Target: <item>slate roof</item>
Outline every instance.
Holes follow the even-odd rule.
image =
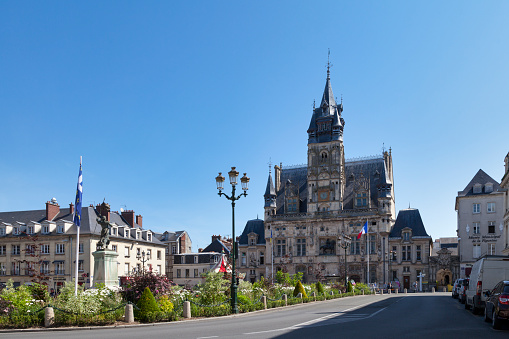
[[[163,233],[154,233],[154,236],[158,238],[160,241],[165,242],[170,242],[175,241],[186,231],[181,231],[171,232],[167,231]]]
[[[46,209],[42,210],[17,211],[13,212],[0,212],[0,223],[2,222],[14,225],[18,222],[27,224],[33,221],[39,223],[46,221]],[[89,206],[90,207],[82,207],[80,234],[87,234],[100,235],[101,227],[96,220],[98,216],[94,208]],[[114,223],[118,226],[128,227],[130,229],[143,230],[140,226],[136,224],[132,227],[126,222],[118,212],[110,212],[110,222]],[[60,211],[52,221],[54,222],[67,221],[72,223],[73,217],[69,208],[60,208]],[[130,232],[130,240],[135,240],[139,242],[149,242],[143,239],[136,239],[136,235],[135,232]],[[74,225],[65,234],[76,234],[76,228]],[[152,238],[151,244],[162,244],[154,235]],[[122,236],[118,236],[110,235],[110,239],[117,238],[125,238]],[[16,235],[7,235],[11,237]]]
[[[494,194],[500,191],[501,188],[499,183],[487,174],[481,169],[479,170],[466,187],[463,191],[458,192],[458,196],[468,196],[481,194]],[[482,189],[482,193],[473,193],[473,187],[475,184],[479,184],[483,185]],[[487,193],[485,191],[485,187],[483,186],[487,183],[493,183],[493,192]]]
[[[265,239],[264,226],[264,221],[260,219],[253,219],[255,220],[250,220],[247,222],[242,234],[241,235],[239,241],[239,245],[248,245],[248,234],[253,233],[254,233],[258,234],[257,245],[266,243]]]
[[[378,207],[378,201],[379,195],[378,186],[393,185],[388,172],[387,172],[384,158],[381,156],[360,160],[346,160],[345,165],[346,180],[343,201],[343,209],[348,210],[354,209],[354,197],[356,184],[362,176],[368,181],[370,193],[371,207],[374,208]],[[284,214],[285,198],[285,185],[293,184],[298,187],[300,200],[299,209],[300,213],[307,213],[307,199],[308,195],[307,188],[307,166],[300,166],[302,167],[283,168],[280,179],[282,184],[277,194],[277,207],[276,214]]]
[[[328,69],[326,83],[321,102],[319,107],[313,108],[313,112],[308,130],[308,143],[315,143],[328,142],[332,140],[341,140],[343,133],[344,121],[341,117],[341,113],[343,109],[342,104],[338,106],[335,101],[330,81],[330,75]],[[319,130],[318,125],[325,122],[329,123],[330,130]]]
[[[223,243],[223,242],[218,239],[215,239],[213,242],[206,247],[204,248],[202,252],[210,252],[223,253],[227,254],[231,252],[230,251]]]
[[[418,209],[414,209],[410,208],[399,211],[395,224],[394,224],[388,238],[401,238],[401,233],[404,228],[408,228],[412,229],[412,237],[427,237],[432,238],[427,234]]]

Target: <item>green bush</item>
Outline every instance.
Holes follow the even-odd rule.
[[[354,291],[353,286],[351,283],[351,281],[348,281],[347,290],[347,292],[352,292]]]
[[[162,313],[170,313],[173,311],[174,307],[173,303],[170,300],[169,296],[165,295],[163,295],[157,300],[157,304]]]
[[[325,292],[325,291],[322,284],[318,281],[316,284],[316,289],[318,294],[324,294]]]
[[[141,322],[154,322],[158,316],[161,311],[160,310],[154,297],[152,293],[148,287],[146,287],[137,303],[137,307],[135,315]]]
[[[297,281],[293,294],[294,297],[297,297],[298,294],[301,293],[303,298],[307,298],[307,295],[303,286],[301,282],[299,281]]]

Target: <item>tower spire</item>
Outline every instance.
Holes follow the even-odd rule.
[[[330,67],[334,66],[330,63],[330,48],[328,49],[328,53],[327,70],[327,80],[330,80]]]

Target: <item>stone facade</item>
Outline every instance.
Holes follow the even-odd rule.
[[[10,212],[0,212],[0,283],[5,283],[8,279],[12,279],[16,285],[22,284],[37,280],[37,276],[44,278],[49,287],[57,290],[67,281],[72,281],[75,275],[76,241],[77,229],[73,222],[74,207],[71,203],[70,208],[60,208],[55,198],[46,203],[46,210],[37,210]],[[118,276],[125,276],[142,269],[142,262],[137,259],[137,255],[146,252],[145,269],[165,274],[165,245],[155,238],[151,230],[142,228],[138,223],[129,224],[119,212],[106,212],[105,217],[111,222],[109,250],[118,253],[116,261]],[[94,258],[92,253],[96,251],[96,245],[100,238],[101,227],[95,219],[101,214],[99,207],[82,207],[79,249],[78,268],[78,282],[89,287],[93,287]]]
[[[502,236],[504,213],[504,193],[497,181],[492,178],[480,169],[463,191],[458,192],[455,206],[458,221],[457,228],[457,233],[459,240],[459,245],[460,267],[461,271],[460,276],[462,278],[469,276],[472,265],[480,257],[484,255],[500,255],[505,247]]]
[[[345,259],[349,274],[352,279],[363,282],[368,281],[367,273],[368,249],[366,235],[359,240],[355,239],[364,224],[368,223],[370,275],[369,282],[382,281],[388,269],[388,262],[383,252],[388,249],[388,235],[394,222],[395,210],[392,158],[391,151],[386,151],[380,156],[345,160],[345,152],[343,144],[343,129],[346,121],[342,118],[343,104],[335,102],[330,81],[330,74],[327,70],[327,79],[320,106],[314,107],[308,131],[307,165],[286,167],[281,164],[274,167],[274,182],[270,172],[265,194],[264,235],[266,246],[264,257],[266,277],[271,277],[276,270],[281,270],[291,273],[302,272],[305,283],[328,278],[331,279],[344,277]],[[351,236],[352,242],[345,255],[340,243],[344,236]],[[253,247],[253,253],[262,251]]]
[[[154,236],[166,246],[165,251],[165,271],[168,278],[172,281],[176,276],[173,267],[174,259],[175,255],[188,253],[192,253],[192,243],[191,239],[186,231],[182,231],[172,232],[167,231],[163,233],[155,233]]]
[[[390,274],[389,278],[393,286],[398,285],[400,289],[415,290],[419,287],[419,275],[424,273],[423,281],[423,290],[428,290],[428,278],[430,277],[429,266],[429,259],[432,247],[432,238],[427,234],[418,209],[406,209],[399,211],[398,216],[389,236],[389,248]]]
[[[245,275],[247,281],[254,282],[259,280],[266,275],[266,242],[264,234],[264,225],[263,220],[255,219],[247,222],[243,232],[239,238],[238,244],[239,250],[239,258],[237,262],[237,271]]]
[[[502,233],[503,241],[503,248],[501,253],[505,255],[509,255],[509,152],[504,159],[505,165],[505,173],[501,181],[501,185],[500,185],[504,192],[503,221],[503,229]]]

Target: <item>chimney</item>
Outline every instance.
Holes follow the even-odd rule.
[[[281,175],[282,163],[280,163],[280,166],[275,165],[274,168],[274,177],[276,194],[280,189],[281,185]]]
[[[217,240],[221,241],[222,240],[222,236],[220,235],[213,235],[212,238],[212,242],[213,242]]]
[[[203,248],[199,248],[198,250],[198,254],[199,253],[203,252]]]
[[[97,204],[96,210],[99,215],[100,216],[104,216],[108,222],[109,220],[110,222],[110,205],[104,202],[102,204],[98,205]]]
[[[127,211],[123,211],[121,214],[125,221],[132,227],[134,227],[135,219],[135,212],[132,210],[125,210]]]
[[[73,203],[70,203],[69,206],[69,214],[73,214],[74,212],[74,207]]]
[[[141,229],[142,227],[142,215],[137,215],[136,218],[136,225],[137,223],[140,227]]]
[[[185,241],[186,239],[185,234],[181,234],[183,235],[181,236],[179,241],[180,243],[180,247],[181,253],[186,253]]]
[[[46,220],[52,221],[59,213],[60,211],[60,207],[58,204],[56,199],[52,197],[51,201],[46,202]]]

